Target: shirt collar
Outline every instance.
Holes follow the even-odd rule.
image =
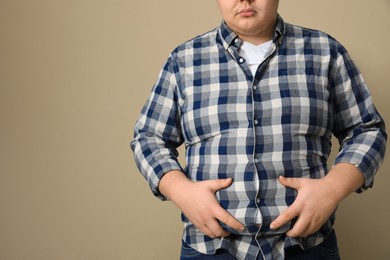
[[[221,38],[222,38],[223,45],[227,50],[231,45],[235,45],[235,47],[239,47],[238,45],[240,44],[240,40],[236,41],[236,39],[239,39],[236,33],[233,32],[227,25],[224,21],[222,21],[219,30]],[[273,42],[277,42],[276,41],[280,44],[282,39],[283,39],[285,32],[285,23],[281,16],[278,14],[277,20],[277,24],[275,30],[274,39],[273,37]]]

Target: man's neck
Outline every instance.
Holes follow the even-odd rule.
[[[240,33],[240,32],[237,33],[240,38],[241,39],[254,45],[256,45],[256,46],[268,41],[272,40],[274,36],[276,24],[276,21],[275,24],[272,26],[270,26],[263,31],[259,32],[259,33],[251,35],[251,34]]]

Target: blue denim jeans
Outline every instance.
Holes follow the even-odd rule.
[[[307,250],[303,250],[298,246],[294,246],[285,250],[285,259],[288,260],[340,260],[340,257],[337,242],[336,234],[335,234],[334,229],[331,234],[324,242],[317,246]],[[190,247],[182,240],[182,244],[180,260],[236,260],[236,258],[228,252],[222,249],[217,250],[216,254],[212,255],[208,255],[202,254],[198,252]]]

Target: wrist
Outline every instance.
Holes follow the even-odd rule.
[[[186,177],[184,173],[178,170],[173,170],[164,174],[159,183],[158,188],[161,193],[170,200],[175,197],[175,193],[180,193],[180,189],[182,189],[186,183],[192,182]]]
[[[347,163],[339,163],[334,166],[324,178],[324,181],[326,181],[328,186],[332,189],[332,194],[339,203],[352,193],[361,187],[364,183],[364,176],[357,167],[351,164]]]

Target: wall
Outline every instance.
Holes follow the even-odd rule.
[[[35,260],[178,259],[181,230],[179,211],[171,204],[160,202],[152,196],[146,183],[135,167],[129,147],[134,122],[166,57],[175,46],[218,25],[220,18],[215,2],[209,0],[185,1],[75,0],[0,0],[0,210],[0,260]],[[280,12],[286,21],[327,31],[345,45],[361,69],[371,89],[375,101],[385,120],[390,121],[388,77],[390,65],[390,37],[388,30],[390,23],[390,0],[364,1],[358,0],[330,1],[295,0],[281,2]],[[340,207],[336,226],[343,259],[389,259],[388,235],[390,231],[389,177],[389,165],[386,161],[378,174],[374,189],[360,195],[353,194]]]

